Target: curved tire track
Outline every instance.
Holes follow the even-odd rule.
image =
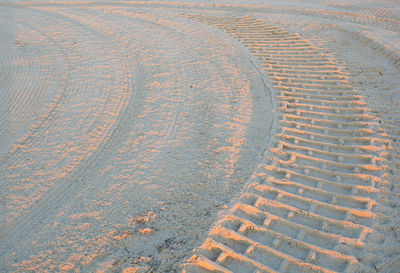
[[[174,2],[170,3],[151,1],[138,3],[132,2],[121,2],[117,3],[105,2],[98,3],[89,1],[84,3],[61,2],[56,3],[42,2],[38,3],[24,2],[17,3],[18,5],[25,6],[39,7],[48,6],[71,6],[75,5],[90,6],[96,6],[104,4],[110,6],[123,6],[159,7],[170,8],[189,9],[235,11],[246,12],[263,12],[284,13],[315,17],[359,24],[364,25],[371,25],[383,28],[389,30],[398,31],[400,28],[400,23],[399,16],[385,10],[379,10],[375,8],[357,8],[352,6],[337,4],[333,4],[326,2],[322,4],[333,7],[338,10],[332,10],[312,8],[306,8],[299,6],[295,6],[257,5],[236,4],[238,5],[220,4],[216,5],[203,3],[199,4],[195,3],[178,3]],[[3,5],[13,5],[8,3]]]
[[[382,235],[377,227],[378,219],[377,209],[381,206],[379,199],[382,189],[390,189],[387,174],[389,170],[386,151],[398,137],[397,126],[381,125],[369,111],[362,97],[355,91],[338,64],[298,35],[249,17],[233,17],[201,16],[185,14],[185,16],[221,29],[242,42],[262,64],[269,75],[278,94],[281,127],[275,135],[276,144],[265,156],[264,161],[250,180],[247,190],[214,227],[206,241],[186,266],[188,272],[301,272],[305,270],[312,272],[375,272],[376,268],[393,268],[395,262],[382,267],[382,256],[373,251],[387,251],[382,245],[392,238]],[[370,11],[374,16],[350,12],[272,7],[263,7],[261,11],[309,16],[380,27],[391,30],[399,30],[399,18],[386,12]],[[114,34],[111,26],[91,23],[96,16],[96,12],[55,12],[44,3],[31,13],[43,13],[72,27],[88,31],[100,42],[106,40],[111,49],[116,47],[129,48],[127,41]],[[107,130],[103,128],[102,139],[87,153],[88,157],[75,160],[76,168],[67,165],[68,181],[83,179],[88,175],[87,169],[96,163],[121,133],[121,124],[131,116],[123,106],[113,113],[121,114]],[[31,207],[32,217],[14,221],[15,233],[7,246],[11,246],[13,240],[27,236],[28,224],[33,217],[42,217],[49,211],[48,204],[59,198],[66,200],[84,186],[74,184],[70,190],[67,179],[63,179],[58,186],[47,192],[48,197]],[[7,157],[17,163],[21,156],[18,152],[53,129],[54,119],[62,110],[67,101],[60,94],[45,118],[40,121],[40,125],[31,128],[27,136]],[[83,134],[95,137],[98,133],[94,122],[90,117],[102,118],[100,113],[107,112],[106,104],[87,114],[79,128]],[[66,64],[66,71],[75,65],[89,68],[89,64],[79,56],[79,49],[69,42],[56,44],[63,44],[60,52],[74,52],[72,57],[78,59]],[[69,81],[75,77],[72,72],[65,81],[66,91],[69,84],[81,89],[86,89],[90,83],[84,80],[78,83]],[[168,126],[165,136],[172,136],[175,129],[178,113]],[[117,58],[125,59],[122,66],[127,71],[129,52],[118,52]],[[192,9],[193,5],[160,4],[167,8]],[[160,6],[151,2],[147,4],[128,3],[115,5]],[[212,9],[235,11],[239,8],[220,6]],[[379,133],[382,127],[392,134],[388,137]],[[99,94],[107,100],[114,99],[111,95]],[[132,96],[124,98],[125,106],[132,100]],[[7,171],[10,176],[17,175],[15,170]],[[194,9],[211,9],[208,5]],[[240,11],[260,11],[249,8]],[[128,17],[123,11],[119,11],[121,15]],[[72,144],[67,148],[74,149]]]
[[[375,272],[383,258],[369,250],[372,244],[377,249],[388,239],[376,229],[377,217],[375,210],[378,205],[379,192],[391,183],[386,180],[387,162],[384,145],[390,141],[379,133],[379,123],[369,111],[358,92],[354,90],[336,64],[329,61],[324,54],[304,40],[299,35],[249,17],[225,17],[182,14],[192,19],[215,26],[240,40],[263,64],[277,91],[281,115],[279,132],[275,134],[277,145],[271,149],[271,155],[266,154],[265,160],[272,163],[261,165],[250,181],[247,190],[212,229],[208,238],[186,265],[187,272],[305,272]]]
[[[60,139],[59,130],[64,130],[57,123],[63,124],[72,131],[79,132],[72,136],[74,140],[67,145],[56,145],[54,150],[45,154],[45,165],[54,166],[48,174],[44,173],[43,178],[35,173],[39,167],[31,167],[16,184],[7,184],[8,190],[13,189],[9,207],[14,207],[13,202],[17,203],[15,210],[11,210],[9,215],[4,216],[9,224],[12,224],[14,228],[7,227],[10,233],[3,242],[3,246],[13,240],[7,247],[3,247],[6,252],[1,254],[5,256],[15,243],[15,238],[20,238],[19,242],[23,242],[23,238],[41,229],[45,218],[53,217],[49,210],[56,211],[57,207],[53,205],[62,198],[68,199],[68,192],[76,194],[77,186],[75,182],[79,177],[79,173],[86,169],[88,161],[85,156],[91,157],[102,146],[106,145],[108,136],[119,125],[114,122],[122,119],[125,115],[119,115],[123,110],[130,93],[127,92],[129,84],[108,90],[100,89],[97,95],[104,104],[100,103],[89,110],[88,115],[79,121],[79,124],[73,124],[74,118],[63,119],[62,115],[74,116],[75,107],[79,105],[80,101],[78,92],[83,89],[87,89],[89,78],[83,77],[69,84],[68,83],[79,69],[89,71],[88,63],[82,63],[82,54],[77,50],[67,55],[64,50],[62,51],[75,66],[75,71],[68,71],[66,86],[61,94],[57,95],[57,101],[39,123],[40,125],[34,126],[34,132],[25,137],[23,142],[8,154],[7,159],[14,164],[13,169],[8,168],[8,172],[11,177],[13,172],[20,173],[18,166],[26,167],[17,161],[24,162],[25,157],[19,158],[18,150],[25,146],[24,152],[29,153],[29,149],[35,150],[35,145],[40,145],[41,141],[33,141],[37,139],[46,139],[53,137],[55,142]],[[28,21],[44,26],[39,15],[45,13],[47,19],[53,18],[55,24],[68,26],[71,32],[79,23],[71,19],[52,13],[31,10],[29,15],[35,18]],[[57,33],[52,28],[54,40],[59,39],[57,44],[64,44],[63,46],[70,49],[76,47],[72,39],[65,43],[59,42],[65,39],[65,34]],[[63,149],[73,151],[76,155],[69,159],[69,164],[65,164],[62,159],[58,159],[57,164],[54,163],[55,157],[59,157]],[[23,186],[19,189],[18,184],[25,181],[33,184],[28,191]],[[127,62],[125,61],[119,68],[127,72]],[[32,226],[33,219],[41,219],[36,226]],[[29,215],[21,219],[17,218],[24,213]],[[110,49],[110,59],[115,55]],[[68,93],[68,98],[63,98],[63,93]],[[125,80],[130,78],[126,75],[121,75]],[[123,61],[123,56],[114,59]],[[120,75],[116,73],[114,78],[119,79]],[[25,20],[29,16],[25,9]],[[91,31],[92,34],[99,35],[96,31]],[[29,148],[28,141],[34,143]],[[21,204],[20,199],[26,203]],[[78,59],[78,64],[73,61]],[[78,166],[78,171],[74,169]],[[74,171],[74,175],[70,175]]]
[[[199,225],[207,226],[212,222],[210,211],[231,198],[230,192],[221,199],[210,177],[209,164],[214,164],[221,173],[221,177],[231,177],[237,164],[252,165],[249,159],[262,151],[249,152],[240,150],[244,142],[259,144],[270,136],[254,135],[258,128],[271,126],[269,117],[252,117],[254,95],[259,99],[267,99],[255,111],[263,113],[271,98],[265,94],[265,76],[260,67],[254,68],[254,59],[227,42],[222,48],[218,36],[210,38],[210,45],[203,45],[204,30],[196,23],[188,28],[186,20],[174,13],[143,13],[114,9],[109,14],[95,9],[43,7],[17,8],[30,28],[40,29],[42,34],[53,35],[54,42],[62,48],[59,53],[67,59],[65,86],[63,95],[50,113],[19,148],[8,155],[2,166],[5,189],[2,193],[2,217],[8,221],[1,225],[1,270],[6,272],[31,270],[67,270],[71,266],[78,270],[95,270],[101,267],[102,259],[123,254],[128,265],[133,251],[140,252],[135,244],[128,252],[126,245],[132,237],[145,237],[129,226],[129,236],[120,242],[118,234],[121,225],[146,209],[142,204],[126,207],[133,197],[139,194],[156,172],[176,170],[174,163],[168,165],[170,153],[185,158],[184,167],[204,163],[198,173],[204,177],[190,178],[188,185],[181,183],[186,180],[185,172],[178,173],[175,178],[166,185],[168,191],[176,187],[173,193],[162,193],[161,200],[169,198],[175,202],[167,213],[160,213],[160,226],[167,221],[174,221],[174,225],[168,224],[168,230],[154,235],[165,237],[187,228],[181,217],[187,221],[187,214],[176,215],[181,209],[201,219]],[[92,46],[85,43],[93,43],[96,52],[103,52],[105,56],[96,57],[115,60],[115,68],[131,72],[143,92],[138,105],[129,91],[129,98],[115,103],[118,110],[108,121],[102,120],[102,115],[110,109],[103,102],[112,103],[114,88],[95,88],[93,77],[100,80],[105,74],[95,69],[90,52]],[[195,197],[199,189],[212,201],[203,205],[207,212],[181,207],[182,200],[189,204],[187,191]],[[156,268],[166,266],[157,264],[165,255],[174,256],[174,260],[168,262],[168,268],[180,266],[178,262],[187,252],[168,249],[155,258],[150,267]],[[192,162],[188,159],[184,148],[174,154],[171,144],[188,145],[190,151],[201,151],[201,155]],[[145,41],[155,33],[154,26],[170,43],[166,55],[161,38],[150,42]],[[242,185],[235,180],[235,185],[214,184],[225,192],[234,187],[240,190]],[[179,240],[188,242],[187,250],[193,248],[195,237],[184,236]],[[124,78],[125,74],[110,70],[108,78]],[[87,100],[85,95],[95,90],[96,101]],[[136,26],[144,26],[140,33],[131,35]],[[35,155],[37,160],[27,164],[29,155]],[[210,53],[215,43],[217,50],[211,60]],[[99,119],[103,126],[98,130],[95,120]],[[244,153],[246,163],[237,163]],[[137,78],[146,78],[143,87]],[[222,142],[224,146],[220,151],[215,151]],[[110,64],[106,59],[99,66]],[[145,57],[144,64],[136,58]],[[153,210],[162,211],[159,204]],[[245,167],[246,176],[252,173]],[[203,230],[194,232],[198,237]],[[224,56],[227,47],[230,55]],[[76,260],[78,254],[85,258]],[[88,110],[83,102],[89,102]],[[158,162],[152,158],[162,157]],[[187,50],[182,56],[182,48]],[[183,72],[188,76],[181,78]],[[245,139],[249,135],[254,139]]]

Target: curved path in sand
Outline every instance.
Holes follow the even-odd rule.
[[[399,230],[398,140],[400,133],[399,91],[400,49],[396,46],[400,25],[400,15],[388,3],[379,5],[348,4],[328,1],[321,3],[295,1],[286,3],[232,5],[227,4],[132,2],[116,3],[76,2],[0,3],[0,218],[0,272],[179,272],[254,272],[394,272],[398,266]]]

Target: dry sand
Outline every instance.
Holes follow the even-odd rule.
[[[0,272],[247,272],[399,272],[400,236],[400,143],[400,5],[395,1],[202,1],[87,2],[65,1],[0,1]]]

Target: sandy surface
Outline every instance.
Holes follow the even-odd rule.
[[[183,269],[190,272],[398,272],[400,250],[400,181],[399,176],[400,140],[400,6],[396,1],[202,1],[87,2],[0,1],[0,272],[179,272]]]

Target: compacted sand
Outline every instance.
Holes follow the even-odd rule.
[[[203,1],[86,2],[67,1],[0,1],[0,272],[238,272],[399,272],[400,264],[400,143],[400,3],[393,1]]]

